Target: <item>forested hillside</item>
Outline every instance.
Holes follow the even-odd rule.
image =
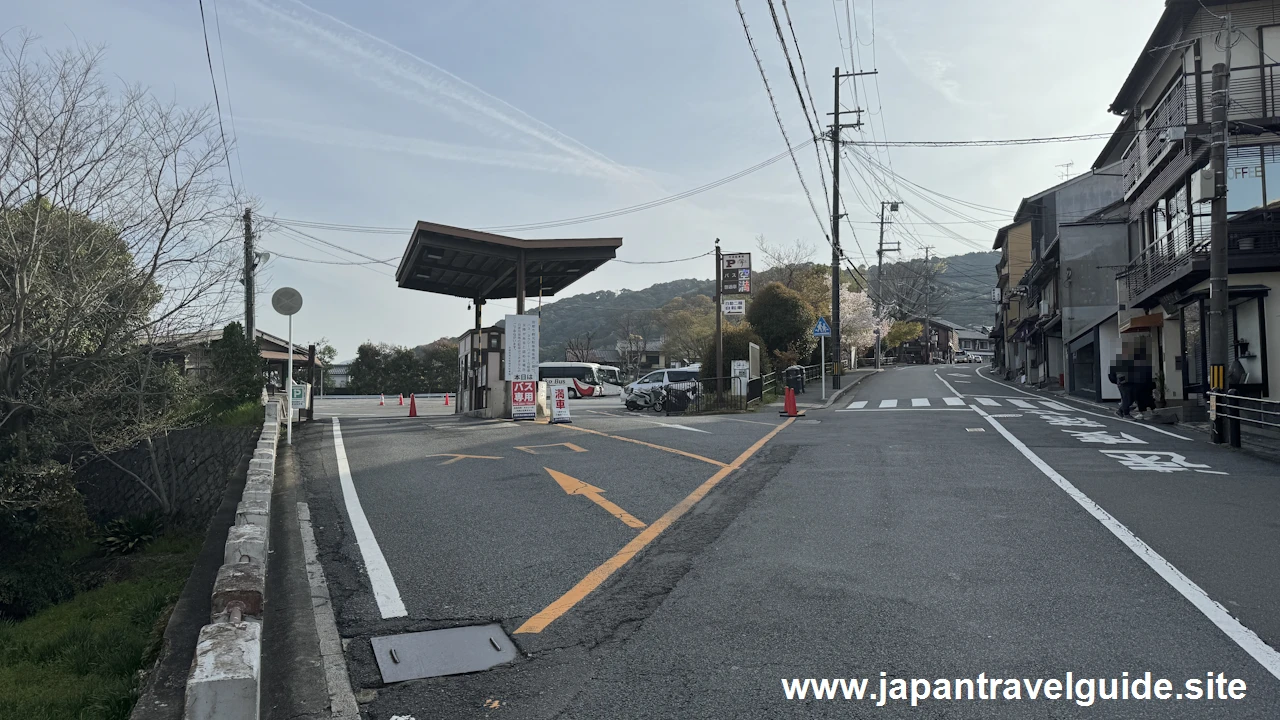
[[[603,291],[572,296],[543,304],[541,329],[541,356],[544,361],[565,360],[567,349],[575,343],[589,342],[592,349],[614,348],[619,338],[633,333],[655,339],[663,334],[663,315],[658,311],[676,298],[714,297],[715,288],[712,280],[680,279],[654,285],[641,290]],[[908,317],[922,310],[924,275],[929,272],[930,314],[966,326],[982,326],[992,324],[994,308],[990,298],[996,281],[995,266],[999,258],[998,251],[939,258],[927,271],[921,259],[885,264],[885,297],[897,306],[891,313],[895,318]],[[822,268],[813,263],[806,262],[759,272],[754,279],[754,288],[759,289],[769,282],[779,280],[790,286],[795,285],[793,275],[807,275]],[[874,284],[876,268],[861,268]],[[854,281],[847,272],[845,280]]]

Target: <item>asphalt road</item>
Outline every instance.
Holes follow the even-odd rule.
[[[895,368],[866,379],[830,407],[788,424],[772,413],[683,418],[625,412],[608,399],[575,401],[573,427],[425,418],[339,416],[304,428],[294,438],[351,675],[366,718],[730,718],[833,717],[1280,718],[1280,587],[1274,548],[1280,547],[1280,468],[1177,429],[1126,422],[1090,405],[1023,392],[959,366]],[[1083,678],[1167,677],[1175,693],[1210,672],[1245,683],[1244,699],[1073,700],[1012,699],[984,700],[879,700],[881,679],[995,678],[1060,679]],[[522,653],[515,662],[483,672],[384,685],[371,652],[370,637],[498,621]],[[787,699],[784,679],[867,679],[878,700]],[[350,472],[350,489],[344,494],[334,430],[336,423]],[[370,544],[385,558],[385,571],[370,566]],[[370,533],[350,510],[353,492]],[[389,586],[403,606],[387,602]]]

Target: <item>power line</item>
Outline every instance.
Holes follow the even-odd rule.
[[[216,0],[212,0],[213,9],[215,16],[215,27],[220,56],[220,62],[224,79],[224,89],[228,103],[228,113],[233,133],[234,150],[237,156],[237,164],[239,171],[241,186],[244,187],[243,164],[239,151],[238,140],[238,133],[235,122],[228,76],[225,61],[225,53],[222,41],[220,26],[220,18]]]
[[[614,262],[632,265],[651,265],[676,263],[689,261],[698,259],[713,255],[715,250],[698,255],[679,259],[655,261],[632,261],[615,259]]]
[[[271,256],[278,257],[303,262],[330,265],[338,265],[355,266],[375,264],[386,262],[378,260],[366,261],[349,261],[341,260],[329,261],[310,258],[305,258],[289,255],[275,250],[271,250]],[[394,260],[398,258],[390,258],[390,260]]]
[[[513,231],[545,229],[593,222],[651,209],[687,198],[722,186],[758,171],[788,157],[795,150],[799,150],[817,141],[810,139],[746,169],[679,193],[639,204],[593,214],[541,222],[512,225],[480,227],[475,229],[489,231]],[[342,224],[283,218],[273,218],[280,224],[307,228],[359,233],[403,235],[410,232],[412,228]]]
[[[739,13],[742,26],[749,46],[761,77],[778,126],[786,144],[802,187],[815,218],[830,245],[831,239],[827,235],[824,223],[816,208],[809,190],[805,181],[778,109],[757,49],[750,33],[741,4],[741,0],[735,0],[735,4]]]
[[[819,134],[810,115],[810,111],[805,101],[805,95],[801,88],[782,30],[773,0],[767,0],[768,5],[779,43],[791,77],[801,108],[810,131],[810,137],[818,138]],[[825,177],[825,168],[822,161],[823,154],[815,142],[814,148],[818,163],[820,181],[823,188],[823,198],[829,214],[832,212],[831,203],[828,199],[829,192]],[[810,92],[810,103],[813,107],[815,116],[817,109]],[[796,37],[788,15],[788,22],[794,41]],[[796,46],[797,56],[801,55],[797,40]],[[806,76],[805,90],[809,91],[808,81]]]
[[[204,9],[203,0],[199,0],[199,5],[206,56],[212,84],[216,110],[218,114],[218,124],[224,152],[224,157],[227,164],[228,177],[233,193],[236,192],[228,148],[222,121],[222,117],[215,74],[213,68]]]

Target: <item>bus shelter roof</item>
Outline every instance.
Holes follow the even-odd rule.
[[[554,296],[569,285],[614,257],[622,242],[622,238],[588,238],[529,240],[427,222],[419,221],[414,228],[395,275],[399,287],[479,300],[542,295]]]

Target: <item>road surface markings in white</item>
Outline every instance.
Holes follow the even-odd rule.
[[[964,404],[964,399],[957,397],[947,397],[943,399],[946,405],[951,406],[958,406]]]
[[[1144,423],[1118,417],[1113,413],[1106,414],[1080,409],[1072,409],[1076,411],[1113,420],[1118,420],[1149,429],[1155,432],[1186,441],[1191,441],[1191,438]],[[1024,391],[984,375],[980,369],[976,371],[978,376],[992,383],[1030,397],[1040,397],[1035,394]],[[1071,398],[1065,398],[1074,402],[1085,403]]]
[[[965,396],[961,393],[960,393],[948,382],[943,378],[935,370],[935,377],[941,381],[952,393],[952,394],[961,397]]]
[[[925,407],[930,405],[929,399],[925,398],[912,398],[912,407]]]
[[[988,406],[999,406],[999,403],[997,401],[990,398],[983,397],[975,398],[980,404]]]
[[[1228,475],[1228,472],[1211,470],[1209,465],[1191,463],[1181,454],[1170,452],[1137,451],[1117,450],[1099,450],[1103,454],[1120,461],[1122,465],[1132,470],[1141,471],[1153,471],[1162,473],[1177,472],[1192,469],[1199,473],[1217,475]]]
[[[1183,596],[1207,618],[1276,678],[1280,680],[1280,653],[1268,645],[1251,630],[1240,623],[1219,603],[1210,598],[1205,591],[1095,502],[1054,469],[1004,427],[999,421],[978,408],[974,408],[980,415],[1026,458],[1131,550],[1140,559]]]
[[[407,612],[384,556],[374,536],[355,489],[346,455],[338,418],[333,418],[333,434],[340,484],[352,529],[362,556],[370,583],[381,614],[384,619],[407,616]]]
[[[863,408],[867,405],[867,401],[854,401],[847,406],[847,409],[854,410],[858,410]]]
[[[665,423],[657,421],[642,421],[651,424],[676,429],[707,434],[712,434],[708,431],[702,430],[684,425],[679,424]]]
[[[958,384],[971,384],[971,381],[967,380],[956,380],[955,382]]]
[[[973,432],[978,433],[985,432],[985,429],[981,428],[966,428],[967,432]]]
[[[898,401],[895,399],[887,399],[881,401],[879,405],[880,408],[893,408],[897,407]]]
[[[1063,431],[1081,442],[1090,443],[1097,443],[1109,445],[1124,444],[1131,444],[1146,445],[1145,441],[1125,433],[1113,435],[1104,430],[1098,431],[1090,431],[1086,430],[1076,431],[1063,429]]]
[[[1028,402],[1024,400],[1016,399],[1012,399],[1008,401],[1013,406],[1025,409],[1033,409],[1036,407]]]
[[[950,377],[954,377],[963,378],[968,377],[968,375],[964,373],[949,373],[948,376]]]
[[[1058,403],[1049,401],[1042,401],[1042,404],[1046,407],[1050,409],[1062,411],[1070,411],[1073,409],[1067,406]]]

